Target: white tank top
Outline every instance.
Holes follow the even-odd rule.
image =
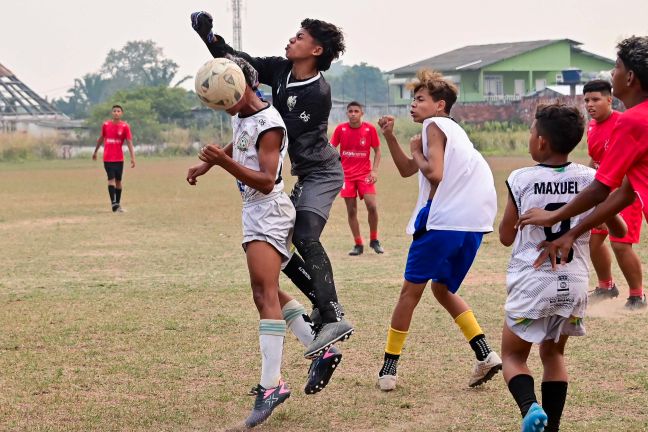
[[[463,129],[453,119],[446,117],[431,117],[423,122],[422,138],[424,155],[428,155],[427,127],[434,122],[446,136],[443,177],[438,186],[431,204],[426,226],[427,229],[474,232],[493,232],[493,223],[497,210],[497,200],[492,173],[486,161],[474,147]],[[426,205],[431,189],[431,185],[426,177],[418,170],[419,188],[418,201],[406,230],[408,234],[413,234],[416,217],[421,209]]]
[[[260,171],[258,156],[258,139],[265,132],[271,129],[282,128],[283,136],[278,163],[276,183],[271,195],[283,191],[284,185],[282,175],[282,167],[287,148],[288,141],[285,124],[277,110],[271,104],[251,116],[242,117],[238,115],[232,117],[231,121],[233,133],[233,159],[239,164],[256,171]],[[269,197],[237,180],[237,184],[245,204],[246,203]]]

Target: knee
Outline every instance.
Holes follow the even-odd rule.
[[[309,256],[313,254],[318,252],[322,247],[320,242],[318,239],[306,238],[300,236],[294,233],[293,238],[293,243],[299,253],[303,256]]]
[[[377,216],[377,205],[374,203],[370,204],[367,204],[367,211],[370,215],[375,216]]]
[[[629,252],[629,250],[632,250],[632,245],[628,243],[614,242],[610,242],[611,246],[612,249],[616,256],[617,255],[621,255],[625,254]]]
[[[554,364],[557,362],[562,362],[564,353],[560,350],[555,347],[547,347],[545,344],[540,346],[539,354],[541,361],[543,365]]]
[[[422,296],[423,290],[417,290],[404,288],[401,292],[399,299],[399,303],[404,304],[418,304]]]
[[[347,214],[349,218],[356,218],[357,216],[357,206],[353,205],[355,206],[348,206],[347,209]]]
[[[252,283],[252,288],[253,300],[258,309],[260,310],[268,306],[272,301],[274,296],[278,301],[278,297],[277,293],[264,284],[260,283]]]

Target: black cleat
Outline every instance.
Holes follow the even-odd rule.
[[[364,250],[364,246],[362,245],[354,245],[353,249],[348,253],[348,255],[353,256],[357,256],[362,255]]]
[[[290,397],[291,392],[282,380],[277,387],[266,389],[259,385],[258,386],[254,406],[251,413],[245,421],[245,425],[248,429],[254,427],[262,423],[269,418],[275,408],[277,407]]]
[[[598,287],[591,291],[589,295],[589,300],[594,301],[598,301],[606,299],[610,299],[618,297],[619,291],[615,284],[612,288],[608,289]]]
[[[370,243],[370,247],[378,254],[383,254],[384,252],[384,250],[382,246],[381,245],[379,240],[371,240]]]
[[[342,354],[340,352],[335,346],[332,346],[320,356],[313,360],[309,369],[308,380],[304,390],[306,394],[314,394],[319,392],[325,388],[342,358]]]
[[[311,359],[321,355],[332,345],[339,341],[345,341],[353,334],[354,329],[350,322],[342,317],[339,321],[328,323],[323,323],[321,328],[317,333],[314,340],[307,348],[304,354],[305,358]]]
[[[628,297],[627,301],[624,307],[629,310],[634,310],[643,309],[647,307],[648,307],[648,304],[646,299],[646,295],[645,294],[642,296],[632,296]]]

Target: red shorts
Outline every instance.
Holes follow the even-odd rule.
[[[620,214],[627,226],[627,233],[625,237],[619,238],[610,236],[610,241],[614,242],[636,244],[640,242],[640,235],[643,218],[642,211],[642,204],[640,199],[636,199],[633,204],[623,209]]]
[[[346,198],[356,198],[357,195],[361,199],[363,199],[365,194],[376,194],[375,183],[368,183],[365,179],[357,180],[349,180],[345,179],[344,184],[342,188],[340,193],[341,197]]]

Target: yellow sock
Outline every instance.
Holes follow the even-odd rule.
[[[474,337],[480,334],[484,334],[476,319],[474,315],[472,310],[467,310],[459,315],[455,318],[455,322],[460,328],[467,341],[471,341]]]
[[[385,350],[386,354],[400,355],[409,331],[404,331],[396,330],[390,327],[388,332],[386,345]]]

